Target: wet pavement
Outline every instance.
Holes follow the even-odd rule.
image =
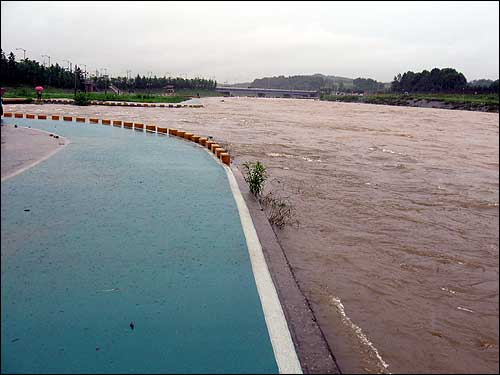
[[[35,167],[2,183],[1,200],[1,298],[2,306],[1,329],[2,373],[242,373],[277,373],[277,367],[255,283],[238,212],[223,169],[207,152],[191,143],[165,136],[99,125],[18,119],[5,119],[6,123],[46,130],[69,138],[72,144]]]

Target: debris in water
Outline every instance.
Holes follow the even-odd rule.
[[[111,289],[99,290],[96,292],[110,292],[119,291],[119,288],[113,288]]]
[[[96,347],[96,349],[94,350],[99,351],[100,349],[100,347]]]
[[[430,334],[437,337],[442,338],[443,336],[443,334],[439,332],[434,331],[430,331]]]
[[[20,338],[16,338],[10,341],[12,342],[12,343],[17,341],[21,339]]]
[[[135,325],[133,321],[131,321],[130,326],[131,329],[134,330]]]

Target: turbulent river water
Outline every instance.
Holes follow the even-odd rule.
[[[499,367],[499,114],[488,113],[283,99],[212,98],[202,100],[206,107],[198,110],[171,110],[91,107],[75,110],[82,114],[146,121],[212,136],[229,149],[238,163],[248,160],[261,160],[268,166],[271,179],[267,185],[289,199],[295,207],[298,224],[277,232],[301,289],[310,302],[318,321],[343,372],[481,372],[496,373]],[[68,112],[61,106],[51,106],[55,111]]]

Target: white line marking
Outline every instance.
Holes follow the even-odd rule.
[[[266,323],[270,337],[280,374],[302,374],[302,370],[300,364],[278,296],[263,254],[261,244],[259,240],[249,212],[231,169],[225,165],[222,165],[226,171],[231,189],[237,205],[249,252],[254,276],[261,301]]]
[[[203,148],[223,167],[226,172],[231,190],[237,206],[248,249],[254,276],[264,315],[273,350],[280,374],[303,374],[302,370],[280,302],[263,253],[261,244],[259,240],[250,214],[231,169],[220,161],[211,151],[201,145],[193,143]]]
[[[1,178],[1,183],[29,169],[46,160],[64,148],[71,143],[70,139],[59,136],[59,140],[60,139],[64,141],[64,145],[59,145],[63,147],[56,148],[48,154],[37,160],[27,165],[22,168],[11,173]],[[33,128],[29,128],[22,126],[17,127],[43,132],[48,134],[52,134],[59,135],[55,133]]]

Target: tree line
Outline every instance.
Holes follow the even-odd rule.
[[[121,90],[125,91],[146,90],[153,90],[164,89],[167,85],[171,85],[176,89],[211,90],[215,90],[217,83],[215,80],[199,78],[190,79],[178,77],[147,77],[138,75],[134,78],[120,77],[111,78],[110,80],[112,84]]]
[[[16,61],[15,56],[12,52],[7,57],[2,49],[1,51],[0,64],[0,81],[2,86],[7,86],[30,85],[34,86],[39,85],[46,85],[59,88],[70,89],[75,88],[75,74],[76,76],[76,85],[77,89],[84,89],[84,79],[82,70],[76,66],[73,73],[56,64],[47,67],[34,60],[24,59],[21,61]]]
[[[426,70],[417,73],[410,71],[395,76],[391,84],[391,91],[399,93],[405,92],[432,93],[497,93],[499,89],[498,80],[492,81],[488,86],[483,83],[488,80],[479,80],[480,84],[475,81],[468,83],[466,77],[461,73],[452,68],[435,68],[430,71]]]
[[[85,74],[80,67],[76,66],[70,71],[61,66],[56,63],[49,66],[45,66],[37,61],[28,59],[17,61],[13,51],[7,57],[2,49],[1,51],[0,72],[0,82],[2,86],[14,86],[29,85],[33,86],[42,85],[65,89],[72,89],[76,88],[79,92],[85,90]],[[191,79],[167,77],[147,77],[138,75],[134,78],[99,76],[92,76],[88,79],[100,90],[104,90],[108,89],[111,83],[121,90],[125,91],[146,90],[156,90],[165,88],[165,86],[170,85],[174,86],[174,89],[196,89],[213,90],[217,87],[217,82],[211,79],[195,78]]]
[[[351,80],[335,81],[335,76],[325,76],[320,74],[308,75],[266,77],[254,80],[249,87],[262,88],[298,90],[318,90],[325,94],[331,94],[336,92],[353,93],[386,93],[390,92],[401,93],[495,93],[499,92],[499,82],[485,79],[472,81],[468,83],[466,77],[461,73],[452,68],[435,68],[430,71],[426,70],[417,73],[410,71],[396,75],[391,83],[383,83],[370,78],[359,77]]]
[[[425,70],[416,73],[411,71],[396,75],[390,85],[368,78],[358,78],[348,81],[335,81],[335,77],[320,74],[306,75],[268,77],[254,80],[249,87],[297,90],[318,90],[329,93],[337,91],[363,93],[387,92],[404,93],[499,93],[499,81],[479,80],[468,82],[464,75],[452,68],[435,68],[429,71]],[[74,89],[82,92],[85,88],[85,74],[80,67],[76,66],[70,71],[57,64],[48,66],[41,64],[37,61],[28,59],[17,61],[12,51],[7,57],[1,49],[0,82],[2,86],[37,85],[42,85],[65,89]],[[99,76],[92,76],[88,79],[100,90],[106,90],[112,84],[122,91],[151,90],[162,90],[168,85],[172,85],[176,89],[213,90],[218,86],[216,80],[199,78],[147,77],[138,75],[134,78]]]
[[[377,92],[385,90],[385,84],[369,78],[344,79],[341,81],[336,77],[331,77],[318,74],[312,75],[300,75],[285,77],[286,76],[268,77],[254,80],[249,87],[260,88],[285,89],[290,90],[304,90],[321,91],[325,93],[330,93],[338,91],[345,92]]]
[[[284,90],[309,90],[313,91],[318,90],[326,85],[327,81],[325,77],[320,75],[299,75],[286,77],[282,75],[281,76],[269,77],[262,78],[256,79],[251,83],[250,87],[257,88],[286,89]]]

